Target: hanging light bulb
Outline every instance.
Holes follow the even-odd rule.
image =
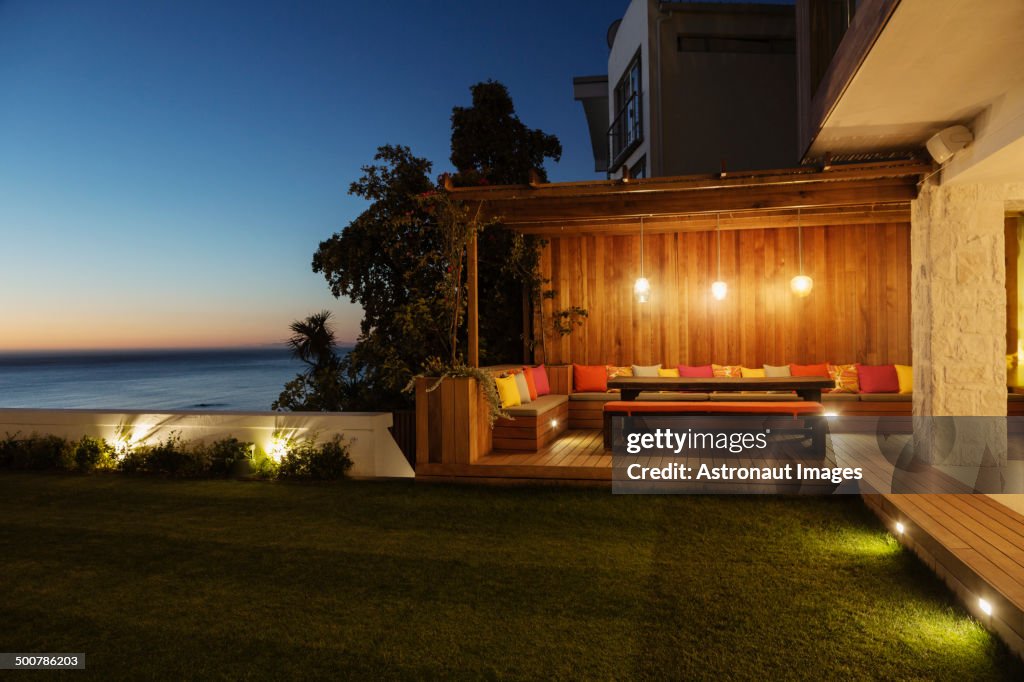
[[[711,284],[711,290],[713,297],[717,300],[723,300],[727,297],[728,287],[726,282],[722,280],[721,273],[721,254],[720,231],[720,214],[716,214],[716,229],[717,251],[717,280]]]
[[[639,303],[644,303],[648,302],[650,291],[650,285],[648,279],[644,277],[639,277],[634,284],[634,293],[636,296]]]
[[[803,273],[802,226],[800,216],[800,210],[798,207],[798,238],[799,260],[799,274],[791,279],[791,288],[794,294],[802,298],[807,296],[811,293],[813,286],[813,279]]]
[[[644,229],[643,216],[640,219],[640,277],[635,280],[634,287],[634,293],[639,303],[644,303],[648,302],[650,293],[650,284],[647,278],[644,277]]]

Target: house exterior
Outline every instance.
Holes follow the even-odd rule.
[[[1019,340],[1016,273],[1019,259],[1020,212],[1024,207],[1024,71],[1009,55],[1019,52],[1020,31],[1024,24],[1024,4],[1016,0],[987,0],[984,4],[949,0],[861,0],[832,45],[813,42],[817,24],[843,24],[821,15],[823,3],[797,0],[800,121],[800,142],[806,163],[827,163],[826,158],[864,159],[909,152],[929,158],[924,145],[937,132],[960,123],[973,133],[973,142],[955,154],[924,181],[911,210],[912,329],[915,366],[915,415],[1004,415],[1007,386],[1007,352],[1016,353]],[[1008,254],[1015,254],[1009,269]]]
[[[722,168],[747,170],[792,167],[799,161],[796,133],[796,56],[794,7],[782,5],[658,2],[653,0],[633,0],[623,17],[612,24],[606,37],[610,48],[607,74],[574,78],[574,97],[584,105],[597,171],[619,179],[625,171],[635,178],[720,172]]]
[[[912,363],[913,448],[922,461],[956,473],[974,465],[977,477],[964,481],[972,489],[1018,491],[1024,474],[1018,429],[1006,420],[1024,364],[1024,316],[1019,273],[1024,274],[1024,70],[1016,60],[1024,18],[1021,0],[797,0],[791,12],[794,54],[757,53],[757,59],[789,58],[793,80],[776,84],[749,121],[758,139],[788,139],[789,151],[732,143],[744,135],[725,114],[730,90],[749,84],[747,70],[725,84],[710,76],[715,59],[732,59],[736,34],[749,41],[751,24],[731,35],[708,17],[746,18],[759,9],[635,0],[609,32],[609,75],[575,79],[576,93],[587,115],[597,169],[609,175],[601,181],[465,189],[459,197],[484,203],[512,229],[547,238],[542,267],[562,296],[552,306],[582,305],[594,311],[586,330],[551,349],[554,361],[644,365],[679,358],[702,363],[724,355],[756,363],[781,355],[803,362]],[[960,597],[975,616],[1024,656],[1024,494],[879,494],[868,487],[864,500]],[[792,298],[784,286],[806,249],[816,286],[808,297]],[[932,137],[953,126],[965,126],[969,139],[943,153],[928,152]],[[724,50],[703,56],[708,66],[703,82],[689,71],[699,59],[678,56],[691,42]],[[516,455],[505,455],[485,475],[521,471]],[[711,279],[729,280],[729,296],[712,301]],[[791,96],[789,120],[771,107]],[[551,467],[562,477],[575,475],[559,468],[564,456],[554,452]],[[704,127],[688,126],[695,101]],[[633,295],[638,274],[646,285],[642,299]],[[996,470],[995,487],[976,485]],[[769,45],[780,35],[773,29],[760,34]],[[675,45],[674,64],[667,65],[666,44]],[[601,467],[603,450],[587,456]]]

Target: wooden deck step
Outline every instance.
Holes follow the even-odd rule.
[[[972,614],[998,634],[1020,656],[1024,659],[1024,517],[985,494],[876,495],[863,495],[869,507],[892,529],[898,521],[906,528],[902,534],[895,533],[900,541],[918,554],[964,602]],[[982,598],[992,606],[992,615],[984,614],[978,602]]]

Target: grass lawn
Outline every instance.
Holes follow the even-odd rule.
[[[88,671],[66,673],[70,679],[239,678],[529,677],[534,678],[759,678],[1024,679],[1024,666],[955,604],[946,589],[910,554],[895,543],[856,497],[829,498],[612,496],[608,491],[477,487],[354,482],[332,485],[173,481],[112,475],[2,474],[0,479],[0,652],[85,652]]]

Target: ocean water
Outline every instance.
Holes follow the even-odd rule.
[[[285,384],[302,370],[303,365],[291,357],[287,348],[279,347],[244,349],[53,353],[0,353],[0,407],[167,410],[269,410]]]

